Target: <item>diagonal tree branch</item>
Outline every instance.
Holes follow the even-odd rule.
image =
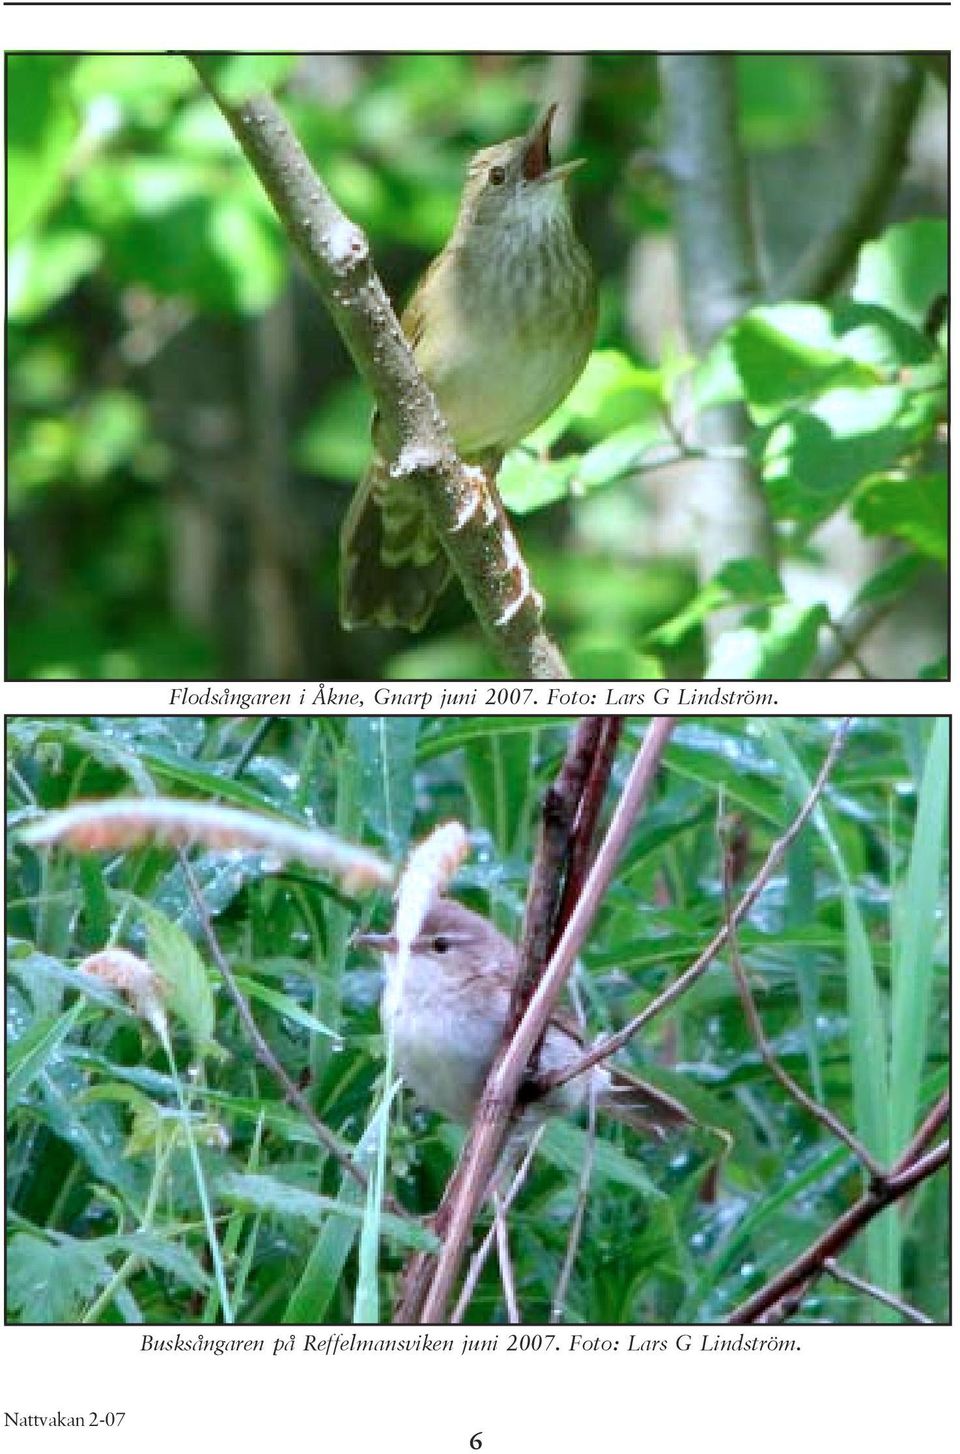
[[[906,1170],[929,1146],[950,1115],[950,1092],[945,1091],[931,1109],[915,1133],[909,1145],[894,1165],[892,1174],[898,1174]]]
[[[506,1038],[516,1029],[582,892],[588,868],[595,830],[623,725],[623,717],[607,716],[581,719],[557,779],[548,790],[544,803],[541,833],[533,863],[519,951],[519,969],[507,1018]],[[539,1042],[531,1063],[535,1066],[539,1053]]]
[[[795,1290],[820,1274],[828,1259],[835,1258],[863,1228],[879,1214],[948,1163],[950,1152],[950,1141],[944,1141],[900,1171],[878,1180],[790,1265],[734,1310],[726,1321],[735,1325],[755,1322]]]
[[[563,1071],[539,1078],[544,1089],[561,1084],[617,1052],[651,1020],[679,998],[704,974],[728,940],[731,926],[739,924],[759,897],[770,878],[816,807],[844,743],[852,719],[844,719],[837,731],[809,793],[788,828],[772,845],[764,862],[721,928],[702,952],[686,970],[619,1031],[599,1041],[575,1064]]]
[[[676,721],[671,718],[653,718],[576,906],[517,1029],[494,1062],[455,1177],[456,1184],[435,1273],[421,1311],[420,1322],[442,1321],[470,1230],[500,1154],[525,1069],[549,1019],[611,879],[631,828],[650,788]]]
[[[556,924],[554,940],[558,938],[566,924],[580,896],[589,865],[597,823],[610,777],[616,750],[623,730],[625,718],[618,716],[603,717],[599,740],[579,804]]]
[[[867,1295],[900,1313],[906,1321],[918,1324],[929,1325],[934,1321],[910,1304],[842,1267],[834,1258],[827,1258],[823,1264],[824,1271],[830,1274],[835,1280]]]
[[[542,600],[533,588],[517,540],[487,486],[482,472],[459,460],[448,429],[404,337],[388,297],[373,266],[366,236],[340,209],[314,170],[274,99],[263,92],[235,104],[218,87],[218,57],[194,55],[190,58],[205,88],[229,124],[328,309],[357,368],[375,396],[381,422],[383,443],[394,474],[413,476],[421,483],[435,529],[482,627],[506,667],[518,677],[553,678],[570,676],[562,657],[542,626]]]
[[[803,1089],[778,1060],[766,1035],[740,952],[737,928],[733,918],[731,861],[729,847],[724,844],[723,883],[725,917],[728,934],[728,949],[735,979],[747,1022],[763,1061],[776,1081],[803,1110],[848,1147],[870,1176],[876,1178],[883,1175],[883,1167],[837,1116]]]
[[[450,1319],[450,1323],[461,1323],[470,1303],[496,1235],[495,1223],[491,1222],[489,1229],[472,1259]],[[533,1135],[510,1185],[501,1202],[501,1215],[505,1216],[514,1202],[525,1180],[545,1129],[542,1125]]]
[[[503,1047],[508,1045],[531,999],[559,935],[560,914],[574,861],[579,862],[579,847],[584,837],[591,837],[612,766],[614,749],[623,721],[615,717],[588,717],[581,719],[569,743],[561,768],[544,795],[539,835],[529,885],[519,952],[518,969],[502,1038]],[[436,1258],[424,1253],[414,1253],[405,1266],[395,1321],[412,1322],[418,1318],[436,1266]],[[462,1158],[448,1185],[434,1221],[438,1232],[444,1232],[459,1194]],[[539,1054],[539,1039],[529,1058],[533,1065]]]

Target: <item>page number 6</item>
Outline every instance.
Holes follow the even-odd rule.
[[[469,1442],[470,1449],[475,1450],[480,1450],[482,1447],[482,1430],[472,1435]]]

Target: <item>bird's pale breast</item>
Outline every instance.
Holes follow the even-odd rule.
[[[415,347],[417,359],[436,396],[460,452],[469,458],[493,451],[504,452],[525,437],[558,406],[580,374],[593,343],[595,298],[592,271],[586,255],[568,226],[551,231],[488,239],[451,251],[446,267],[436,269],[429,279],[430,296],[424,299],[426,325]]]
[[[384,1021],[392,1029],[396,1069],[424,1105],[457,1122],[468,1123],[472,1117],[501,1040],[510,996],[484,989],[482,1004],[471,987],[447,978],[435,966],[423,968],[415,956],[408,963],[401,988],[396,980],[395,967],[389,968],[383,1004]],[[579,1045],[561,1030],[551,1025],[541,1049],[539,1064],[545,1074],[564,1068],[579,1056]],[[574,1112],[583,1104],[587,1087],[586,1078],[579,1077],[549,1094],[544,1107],[566,1113]],[[602,1067],[590,1073],[599,1096],[608,1088],[609,1077]]]
[[[466,1123],[471,1119],[499,1042],[503,1020],[469,1013],[469,997],[455,986],[445,986],[442,974],[420,975],[415,958],[408,964],[401,995],[389,986],[384,1001],[384,1016],[392,1028],[396,1065],[399,1073],[423,1104],[457,1122]],[[506,996],[503,997],[503,1015],[506,1011]]]

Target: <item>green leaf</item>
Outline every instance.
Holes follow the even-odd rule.
[[[655,464],[657,447],[668,443],[667,433],[661,420],[653,418],[646,422],[631,424],[617,430],[583,454],[572,477],[571,486],[572,493],[586,492],[619,480],[645,465]]]
[[[820,801],[811,816],[811,822],[821,838],[842,886],[847,952],[847,969],[851,1019],[850,1031],[858,1130],[873,1153],[883,1160],[887,1155],[889,1141],[886,1025],[864,920],[840,843],[827,818]],[[797,806],[806,799],[812,782],[777,721],[761,718],[757,721],[767,743],[784,767],[786,787]]]
[[[40,235],[23,237],[8,253],[8,304],[11,321],[22,323],[37,317],[69,293],[79,279],[87,275],[97,266],[103,252],[98,240],[87,231],[64,228],[47,231]]]
[[[787,303],[753,309],[735,324],[730,333],[733,354],[749,404],[761,422],[777,414],[788,404],[806,398],[827,388],[878,382],[875,369],[866,368],[845,356],[833,332],[828,310],[817,305]]]
[[[216,1013],[210,976],[194,945],[183,930],[156,909],[145,909],[144,916],[147,927],[147,959],[164,986],[166,1005],[185,1025],[192,1041],[195,1055],[200,1059],[208,1055],[220,1056],[224,1053],[214,1040]]]
[[[880,604],[896,601],[910,589],[923,564],[922,558],[914,554],[904,554],[889,562],[867,580],[858,592],[853,605],[858,606]]]
[[[350,1205],[333,1198],[317,1194],[265,1174],[226,1173],[217,1178],[216,1189],[220,1197],[230,1204],[280,1217],[304,1221],[319,1228],[330,1215],[355,1219],[359,1223],[364,1218],[364,1207]],[[421,1251],[435,1251],[439,1244],[435,1235],[426,1228],[387,1212],[382,1212],[380,1219],[381,1231],[399,1246]]]
[[[64,989],[81,990],[89,1000],[114,1013],[133,1014],[114,990],[108,988],[94,976],[79,972],[58,959],[39,953],[28,943],[9,938],[7,944],[7,966],[10,973],[21,981],[35,1003],[54,1013],[62,1002]]]
[[[902,478],[888,476],[866,482],[856,494],[852,508],[853,514],[866,535],[891,535],[906,541],[926,556],[945,566],[947,562],[949,540],[948,487],[945,474],[932,474]]]
[[[260,1001],[282,1017],[313,1033],[340,1040],[333,1030],[305,1009],[289,995],[269,988],[256,980],[245,977],[235,976],[237,984],[249,999]]]
[[[676,647],[689,632],[700,625],[715,611],[737,604],[759,605],[772,604],[784,599],[784,588],[775,572],[764,561],[754,558],[745,558],[726,563],[679,613],[655,629],[647,638],[648,643],[662,645],[669,649]]]
[[[291,1294],[281,1320],[285,1323],[322,1323],[327,1319],[329,1309],[341,1287],[344,1267],[360,1229],[360,1217],[346,1210],[342,1215],[326,1217],[300,1278]],[[338,1203],[342,1210],[354,1206],[357,1213],[363,1211],[359,1205],[350,1201],[351,1197],[358,1198],[363,1194],[351,1178],[344,1173]]]
[[[36,1079],[56,1057],[64,1041],[88,1010],[83,1000],[77,1000],[69,1009],[56,1018],[36,1021],[9,1049],[7,1059],[7,1104],[12,1107],[21,1099]]]
[[[380,1319],[380,1255],[384,1221],[383,1203],[386,1189],[388,1145],[391,1107],[401,1088],[401,1081],[393,1075],[393,1031],[387,1034],[387,1049],[381,1097],[376,1104],[372,1120],[363,1138],[364,1147],[375,1142],[375,1150],[367,1161],[368,1173],[358,1251],[358,1267],[352,1314],[354,1323],[378,1323]]]
[[[481,642],[463,633],[450,633],[398,651],[392,658],[386,670],[389,677],[398,680],[426,681],[439,680],[467,681],[496,675],[493,659]]]
[[[821,800],[816,806],[810,820],[825,847],[841,886],[845,937],[850,1046],[856,1133],[878,1161],[886,1164],[891,1156],[890,1094],[887,1023],[865,923],[840,842],[827,817]],[[900,1243],[896,1216],[884,1216],[873,1221],[866,1234],[868,1277],[878,1285],[896,1292],[900,1271]],[[812,782],[778,722],[760,717],[757,724],[774,755],[783,766],[786,787],[797,806],[806,799]]]
[[[417,754],[418,762],[423,763],[446,756],[469,744],[481,741],[491,734],[518,734],[525,737],[537,728],[545,728],[556,724],[558,718],[546,716],[515,716],[491,717],[479,714],[475,716],[457,717],[438,716],[427,720],[419,741]],[[530,688],[532,696],[536,689]]]
[[[891,1144],[895,1147],[905,1144],[914,1130],[917,1117],[920,1085],[928,1054],[935,942],[943,898],[944,857],[949,796],[949,721],[942,717],[934,719],[923,767],[906,880],[897,895],[893,923],[892,1003],[890,1088],[891,1094]]]
[[[592,354],[579,380],[552,419],[564,421],[563,428],[573,426],[589,440],[603,439],[619,428],[642,421],[659,418],[664,383],[657,371],[640,368],[623,352],[612,349],[601,349]],[[530,438],[539,441],[539,432]]]
[[[851,1154],[845,1146],[837,1145],[789,1178],[782,1186],[764,1189],[765,1193],[749,1212],[734,1224],[711,1258],[704,1263],[701,1276],[681,1311],[680,1322],[716,1321],[716,1311],[704,1306],[704,1301],[711,1289],[718,1285],[721,1273],[743,1261],[748,1252],[764,1242],[757,1236],[768,1223],[775,1223],[786,1205],[813,1191],[831,1175]],[[780,1271],[783,1250],[779,1237],[773,1239],[772,1254],[779,1260],[773,1265]],[[748,1289],[737,1285],[734,1295],[738,1300]]]
[[[764,448],[763,473],[773,507],[779,517],[796,519],[808,528],[829,516],[846,500],[853,488],[868,476],[880,473],[894,465],[925,433],[929,422],[923,418],[924,406],[902,386],[886,385],[868,389],[837,388],[822,394],[806,412],[789,415],[771,429]]]
[[[744,141],[749,151],[782,149],[815,142],[833,104],[826,71],[817,55],[764,54],[735,56],[740,122]]]
[[[922,329],[929,308],[934,299],[948,291],[948,231],[946,218],[916,218],[893,226],[879,238],[864,245],[860,253],[852,296],[859,301],[883,305]]]
[[[212,1280],[195,1256],[184,1247],[164,1237],[141,1228],[129,1235],[117,1235],[98,1239],[96,1246],[105,1256],[120,1252],[152,1264],[169,1273],[185,1287],[198,1291],[206,1291],[212,1285]]]
[[[762,559],[748,557],[729,561],[720,568],[712,580],[726,592],[729,604],[766,604],[783,598],[783,588],[778,574]]]
[[[39,1103],[31,1105],[31,1113],[51,1131],[89,1169],[89,1173],[102,1188],[115,1188],[125,1196],[136,1196],[137,1178],[129,1160],[117,1108],[98,1103],[92,1094],[78,1095],[73,1090],[74,1077],[67,1067],[58,1067],[40,1077],[39,1086]]]
[[[137,743],[135,760],[178,791],[188,788],[202,794],[207,794],[255,812],[267,811],[271,805],[265,804],[262,792],[232,781],[222,773],[199,765],[162,748],[153,749]]]
[[[83,1242],[62,1235],[53,1243],[27,1232],[17,1232],[10,1241],[7,1257],[7,1292],[9,1304],[25,1323],[58,1324],[74,1322],[83,1307],[111,1277],[113,1270],[96,1243]]]
[[[748,624],[723,634],[717,639],[705,676],[709,679],[801,679],[812,663],[817,649],[819,631],[829,618],[825,605],[801,606],[785,603],[771,609],[760,624]]]
[[[91,399],[83,417],[83,430],[77,440],[75,467],[80,481],[94,481],[103,479],[131,460],[148,435],[149,421],[146,407],[136,394],[124,390],[102,389]]]
[[[611,1142],[598,1137],[595,1142],[593,1156],[593,1174],[599,1181],[609,1181],[629,1188],[653,1199],[660,1199],[665,1195],[637,1160],[627,1155]],[[570,1121],[553,1119],[549,1123],[540,1144],[539,1151],[548,1161],[568,1174],[576,1175],[580,1172],[587,1149],[588,1135],[583,1129]]]
[[[252,314],[264,311],[279,295],[287,271],[284,256],[278,245],[278,235],[273,226],[266,223],[261,211],[242,196],[236,197],[221,197],[216,201],[209,220],[207,233],[212,253],[222,260],[233,283],[233,299],[239,311]]]
[[[815,952],[810,946],[800,944],[794,952],[794,968],[801,1011],[803,1037],[814,1096],[820,1103],[824,1098],[820,1040],[817,1021],[820,989]],[[786,867],[788,879],[787,925],[801,932],[806,926],[816,922],[815,864],[811,831],[808,826],[799,833],[792,846]]]
[[[537,741],[535,729],[526,734],[489,734],[466,744],[464,750],[467,785],[473,807],[473,821],[487,827],[492,833],[502,861],[508,859],[518,846],[518,837],[526,820],[533,777],[533,762]]]
[[[782,822],[782,796],[779,786],[772,783],[769,762],[763,762],[751,740],[690,718],[678,729],[664,755],[665,762],[680,776],[705,785],[710,793],[715,817],[716,788],[722,786],[732,804],[744,806],[760,819],[779,826]],[[690,951],[681,949],[680,958]]]
[[[663,679],[666,674],[664,666],[658,657],[635,649],[617,633],[606,633],[590,629],[577,633],[570,641],[567,654],[573,677],[586,679],[635,681]]]
[[[557,460],[539,459],[520,448],[507,454],[497,478],[498,488],[507,508],[516,514],[525,515],[569,497],[572,480],[577,471],[579,456],[569,455]]]
[[[104,243],[107,264],[121,284],[143,284],[165,297],[189,298],[203,307],[229,312],[262,310],[278,293],[288,265],[278,224],[252,179],[240,171],[226,193],[220,166],[184,158],[129,155],[102,159],[77,180],[77,197],[91,228]]]
[[[881,305],[843,299],[831,309],[832,329],[846,354],[888,375],[910,368],[915,369],[933,358],[937,350],[932,342],[903,318]]]
[[[36,224],[54,203],[65,182],[66,165],[79,131],[78,119],[68,97],[66,84],[74,58],[62,55],[13,53],[7,56],[6,114],[7,118],[7,214],[8,244],[16,242],[29,226]]]
[[[359,766],[358,795],[361,812],[369,825],[381,838],[389,853],[399,858],[407,850],[415,809],[415,766],[417,742],[422,723],[418,717],[350,717],[347,722],[347,741],[356,755]]]
[[[692,401],[700,413],[721,405],[739,402],[744,399],[744,387],[737,366],[729,331],[715,340],[703,358],[695,367],[692,374]]]
[[[127,121],[144,128],[159,128],[165,123],[176,103],[197,90],[197,74],[185,57],[173,55],[91,53],[79,57],[70,80],[70,93],[85,108],[95,107],[98,115],[108,115],[119,107],[121,116],[114,124],[118,126]]]
[[[345,1169],[341,1175],[338,1200],[343,1213],[325,1218],[305,1266],[284,1310],[282,1319],[284,1323],[322,1323],[330,1319],[330,1307],[342,1286],[343,1271],[366,1214],[366,1195],[356,1180]],[[362,1135],[353,1153],[357,1164],[369,1168],[372,1157],[376,1154],[381,1128],[379,1117],[375,1116]]]
[[[208,57],[207,62],[213,66],[216,85],[230,104],[238,105],[257,93],[275,89],[284,81],[297,62],[298,57],[294,55],[272,54],[242,54],[223,57]]]

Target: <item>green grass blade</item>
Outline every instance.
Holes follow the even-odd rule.
[[[817,1015],[820,998],[815,953],[809,946],[801,945],[795,951],[794,967],[801,1012],[802,1033],[814,1096],[822,1102],[824,1093],[817,1030]],[[810,832],[806,828],[799,835],[794,844],[786,866],[788,877],[787,924],[799,929],[813,923],[816,918],[814,864]]]
[[[890,1160],[891,1149],[887,1024],[872,958],[868,934],[842,850],[825,814],[822,797],[810,819],[833,865],[839,883],[843,907],[854,1119],[856,1134],[881,1164]],[[873,1221],[865,1233],[867,1275],[870,1281],[896,1294],[900,1279],[901,1240],[895,1211],[889,1211]],[[804,800],[813,784],[776,720],[757,719],[766,743],[783,768],[788,794],[798,806]],[[867,1321],[895,1321],[895,1313],[872,1301],[864,1306]]]
[[[67,1011],[55,1018],[36,1022],[9,1050],[8,1060],[7,1105],[12,1109],[34,1081],[44,1070],[59,1050],[61,1045],[88,1008],[82,1000],[78,1000]]]
[[[375,1323],[379,1321],[379,1293],[378,1272],[380,1239],[386,1216],[382,1205],[385,1192],[387,1151],[390,1106],[400,1089],[400,1080],[391,1080],[393,1062],[392,1035],[389,1039],[385,1084],[388,1088],[377,1107],[371,1124],[376,1146],[374,1164],[368,1181],[363,1221],[360,1238],[358,1279],[354,1307],[354,1323]]]
[[[874,971],[869,940],[852,881],[840,846],[826,816],[821,798],[810,819],[831,860],[839,882],[843,906],[854,1108],[857,1135],[880,1161],[888,1158],[890,1141],[888,1109],[887,1052],[887,1032],[881,996]],[[797,807],[805,799],[813,784],[776,720],[759,719],[759,726],[769,748],[784,769],[787,792]]]
[[[927,1057],[933,975],[934,944],[941,891],[949,790],[949,724],[944,717],[934,722],[922,770],[914,832],[905,882],[896,897],[893,929],[891,1052],[891,1132],[894,1151],[907,1142],[916,1124],[920,1083]]]

